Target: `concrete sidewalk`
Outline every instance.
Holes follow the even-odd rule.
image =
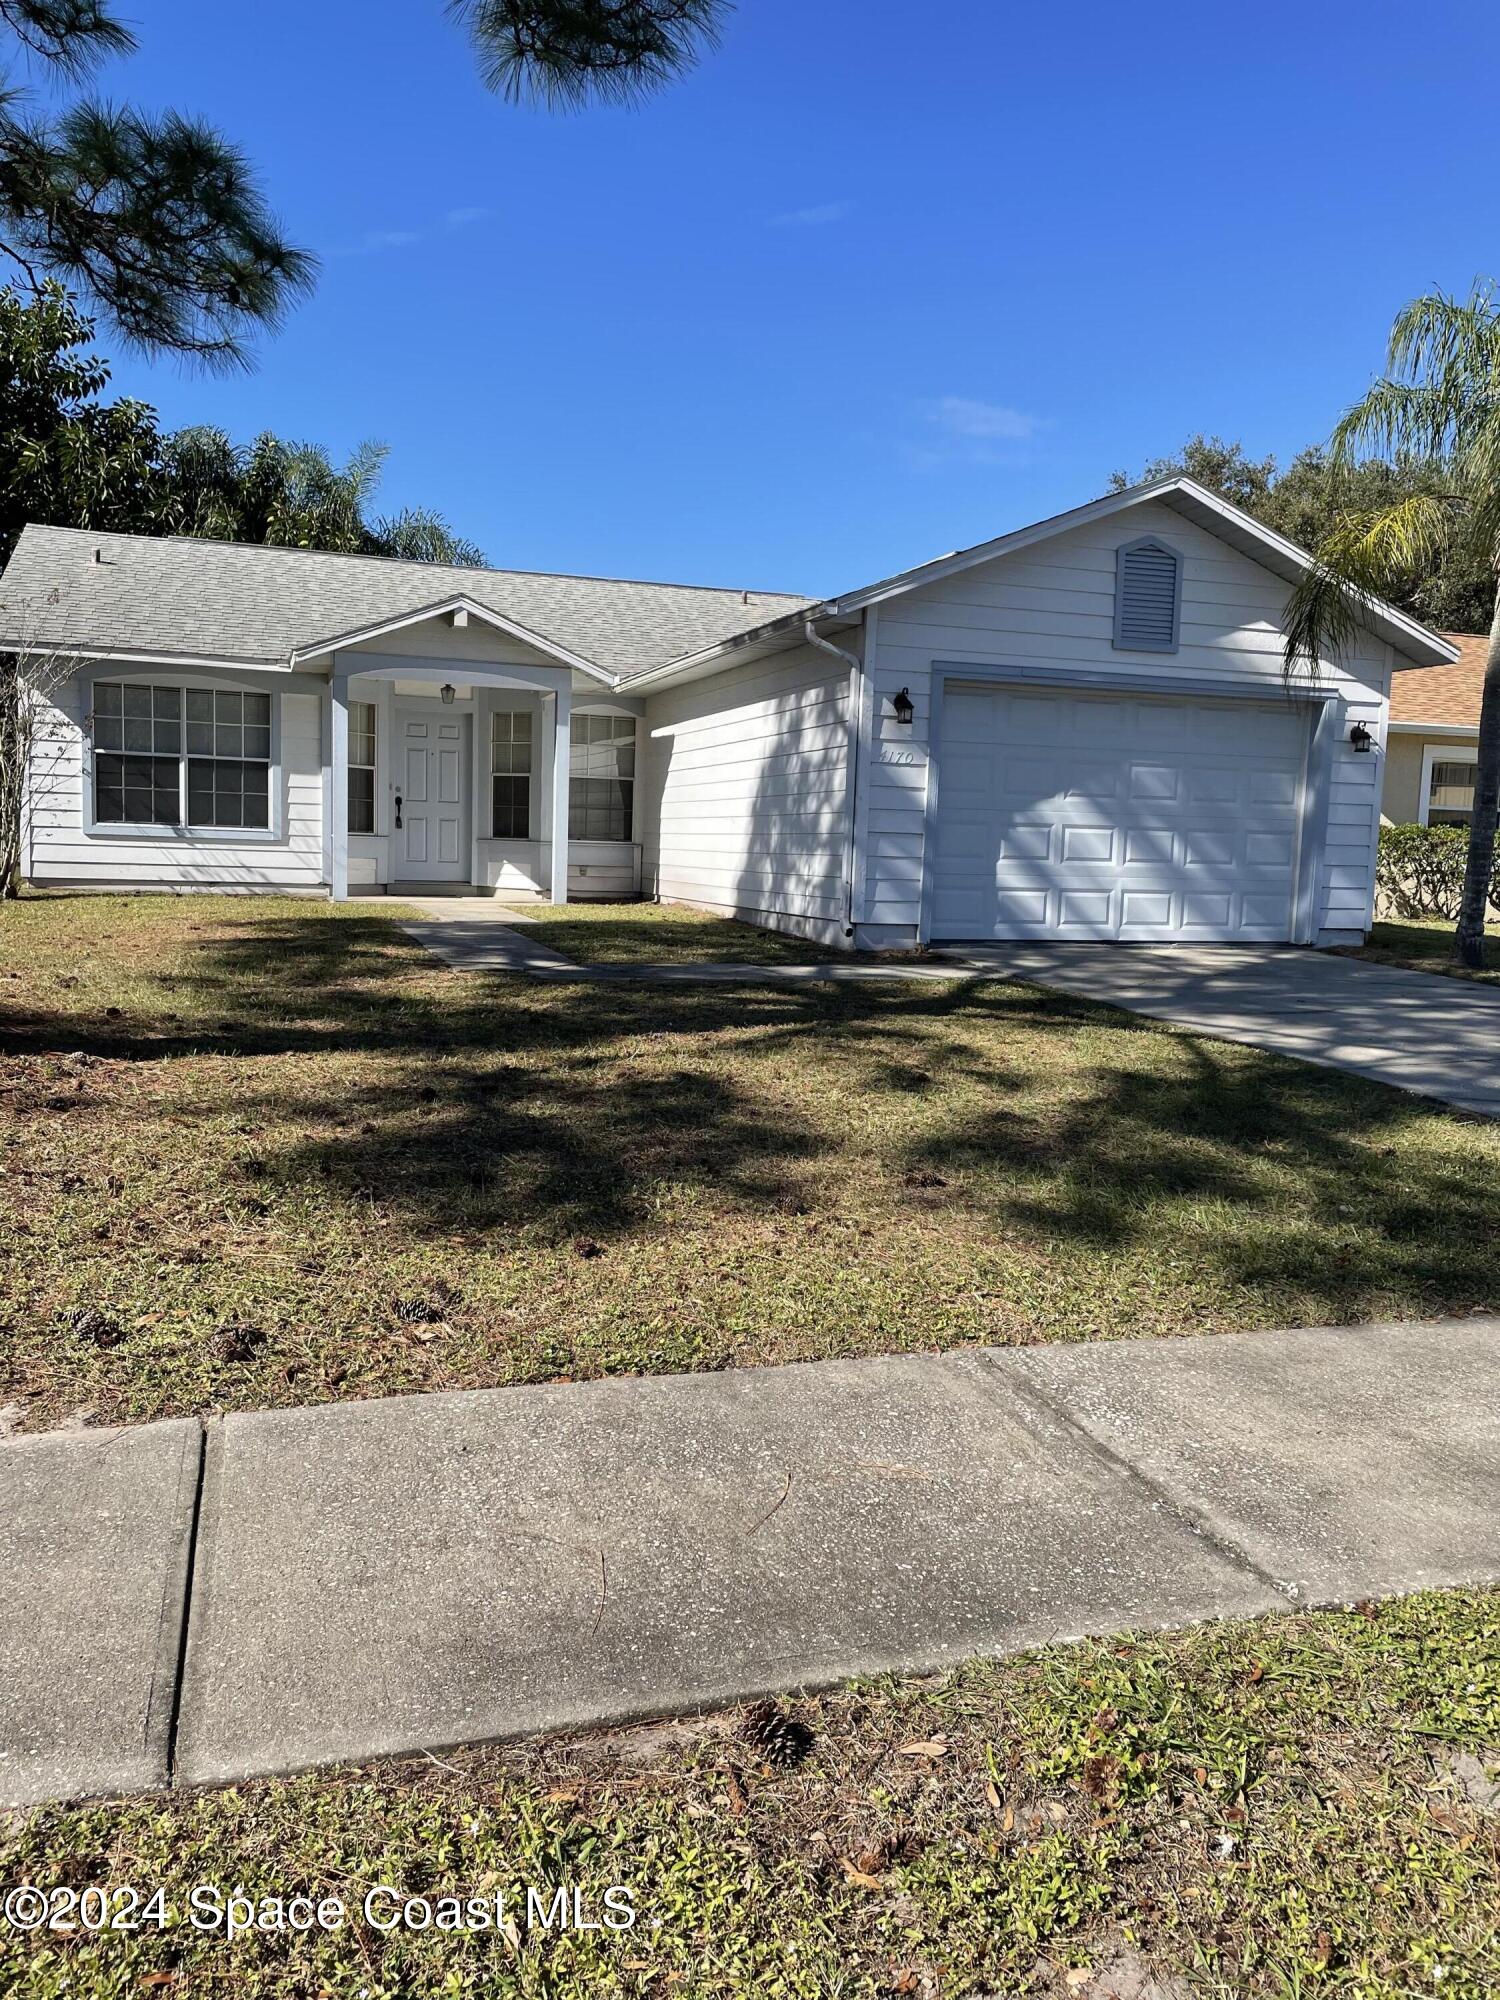
[[[1082,1633],[1148,1627],[1500,1576],[1500,1318],[965,1353],[371,1401],[227,1418],[208,1426],[200,1465],[193,1424],[0,1444],[0,1799],[16,1802],[174,1782],[195,1783],[691,1708],[883,1669],[921,1670]]]

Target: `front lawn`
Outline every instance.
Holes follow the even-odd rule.
[[[654,989],[542,983],[449,971],[367,904],[53,896],[0,908],[0,1423],[29,1427],[615,1373],[697,1369],[968,1343],[1123,1337],[1495,1308],[1500,1302],[1500,1129],[1351,1077],[1003,981]]]
[[[120,2000],[146,1991],[265,2000],[272,1996],[512,1996],[812,2000],[1040,1993],[1064,2000],[1241,1995],[1482,2000],[1500,1987],[1500,1593],[1477,1591],[1068,1647],[962,1668],[937,1681],[888,1679],[851,1685],[793,1711],[808,1737],[805,1761],[777,1770],[741,1735],[739,1714],[212,1791],[0,1815],[0,1884],[159,1886],[175,1923],[92,1936],[0,1934],[0,1991],[35,2000]],[[195,1884],[264,1897],[338,1898],[349,1920],[302,1936],[189,1929],[181,1917]],[[502,1905],[499,1930],[382,1929],[363,1921],[365,1896],[383,1883],[372,1913],[383,1926],[411,1895],[438,1916],[447,1897]],[[553,1918],[560,1888],[596,1923],[612,1886],[637,1919],[628,1930],[547,1930],[528,1922],[528,1890]]]
[[[1486,949],[1489,962],[1483,971],[1475,971],[1461,964],[1454,953],[1454,925],[1446,920],[1376,921],[1365,946],[1348,950],[1345,954],[1375,963],[1500,984],[1500,940],[1492,935]]]
[[[616,964],[698,964],[730,961],[763,965],[816,963],[831,956],[826,947],[670,904],[579,904],[539,906],[525,926],[526,935],[581,963]]]

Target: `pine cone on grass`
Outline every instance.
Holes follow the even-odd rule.
[[[96,1307],[81,1307],[72,1313],[70,1323],[75,1334],[102,1349],[115,1348],[125,1340],[125,1331],[118,1322]]]
[[[813,1733],[808,1726],[774,1699],[766,1699],[753,1703],[745,1712],[740,1727],[740,1738],[775,1768],[792,1768],[804,1761],[812,1749]]]

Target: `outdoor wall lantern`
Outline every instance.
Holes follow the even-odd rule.
[[[455,700],[456,690],[452,684],[443,684],[440,690],[440,697],[443,705],[452,705]]]
[[[903,687],[892,699],[892,705],[896,721],[902,725],[911,725],[914,718],[914,704],[907,688]]]
[[[1355,752],[1366,753],[1373,749],[1374,740],[1372,734],[1362,722],[1355,722],[1350,733],[1350,742]]]

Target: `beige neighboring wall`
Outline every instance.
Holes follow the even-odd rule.
[[[1415,824],[1421,820],[1421,782],[1426,746],[1434,745],[1445,751],[1458,750],[1472,753],[1475,738],[1472,732],[1446,732],[1435,728],[1429,733],[1392,732],[1388,740],[1382,786],[1381,817],[1383,824]]]
[[[1442,752],[1474,752],[1488,635],[1447,632],[1442,635],[1459,649],[1460,660],[1448,666],[1396,670],[1392,678],[1389,734],[1382,777],[1381,818],[1384,824],[1421,824],[1424,753],[1431,746]]]

